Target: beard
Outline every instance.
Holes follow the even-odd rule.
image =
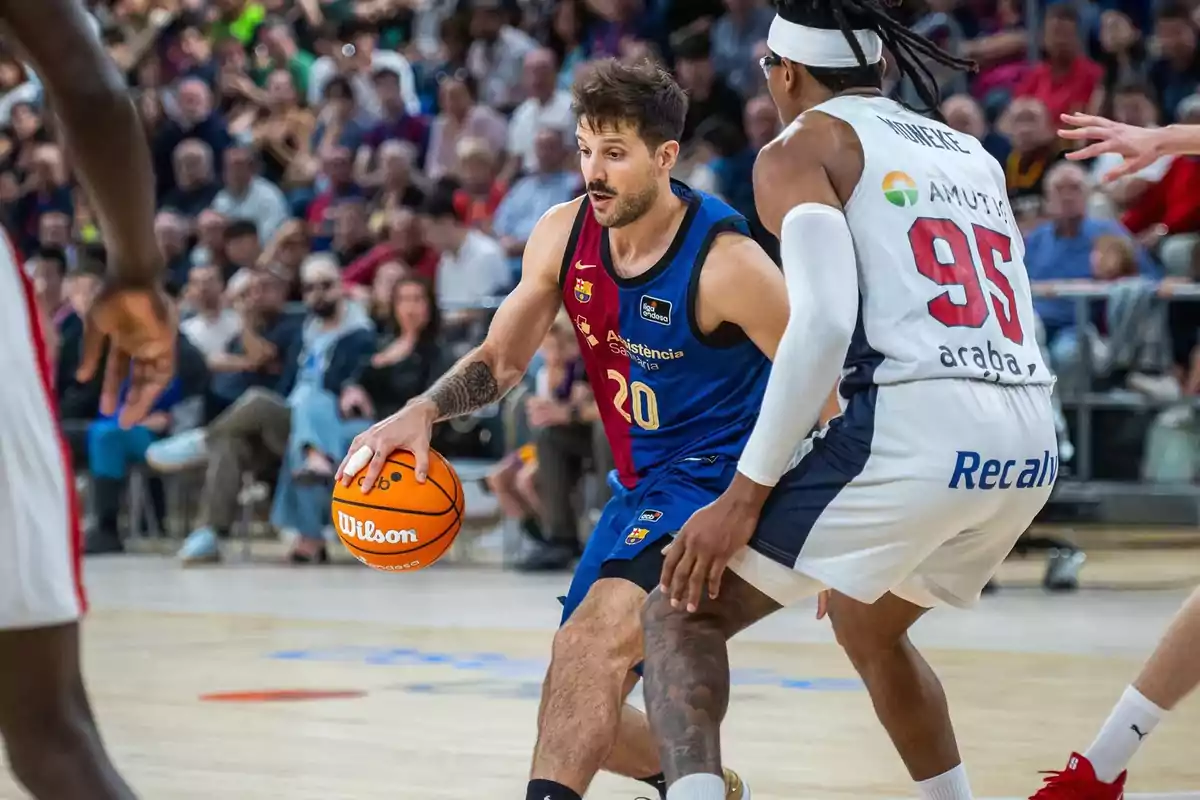
[[[636,193],[619,195],[604,190],[600,190],[601,195],[606,194],[614,199],[613,208],[601,214],[593,204],[593,213],[598,223],[604,228],[619,228],[630,224],[636,221],[646,214],[656,201],[659,193],[657,184],[651,183],[648,187]]]
[[[321,300],[311,304],[309,308],[310,312],[319,318],[326,321],[334,317],[338,310],[338,302],[335,300]]]

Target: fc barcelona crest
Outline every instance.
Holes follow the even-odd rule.
[[[580,278],[576,278],[574,289],[574,295],[577,300],[582,303],[586,303],[590,301],[592,294],[593,285],[591,281],[586,281]]]

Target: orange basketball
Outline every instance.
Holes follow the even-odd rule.
[[[339,482],[334,487],[332,506],[332,521],[343,544],[361,562],[376,569],[387,571],[407,571],[420,569],[434,563],[448,550],[460,530],[464,505],[463,487],[453,467],[436,451],[430,451],[429,473],[424,484],[417,483],[414,474],[414,459],[412,453],[401,450],[391,454],[374,488],[365,496],[360,489],[366,471],[365,467],[347,488]]]

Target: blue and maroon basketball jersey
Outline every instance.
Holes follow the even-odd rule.
[[[570,313],[622,485],[632,489],[648,472],[687,458],[739,457],[757,416],[771,363],[739,328],[727,323],[707,334],[699,330],[695,314],[701,268],[717,235],[728,232],[749,235],[747,221],[723,201],[673,181],[672,190],[689,205],[678,233],[665,255],[648,271],[631,279],[618,276],[611,263],[607,230],[596,221],[586,196],[581,204],[566,251],[560,277],[566,311]]]

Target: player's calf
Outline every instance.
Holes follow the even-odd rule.
[[[133,800],[134,794],[116,771],[103,747],[79,672],[77,626],[73,624],[52,627],[0,632],[0,732],[13,773],[37,800]]]
[[[644,782],[659,789],[663,783],[658,757],[657,745],[650,730],[648,719],[642,711],[626,703],[621,709],[616,740],[603,765],[603,770]],[[640,679],[638,673],[630,672],[622,688],[622,697],[627,697]]]
[[[908,638],[908,629],[927,611],[890,593],[869,606],[833,591],[829,599],[828,610],[837,640],[866,684],[877,714],[918,786],[921,797],[939,800],[971,800],[970,789],[958,751],[944,691],[936,675]]]
[[[715,777],[722,774],[720,750],[720,726],[727,710],[729,691],[727,637],[720,616],[708,603],[691,615],[672,608],[671,601],[656,589],[648,598],[643,611],[646,651],[647,710],[653,730],[660,741],[660,759],[669,785],[686,775],[701,774]],[[655,701],[675,693],[686,701],[681,704]],[[667,654],[678,654],[678,661]]]
[[[551,662],[543,687],[538,734],[527,797],[537,800],[576,800],[582,795],[613,749],[618,733],[629,671],[642,659],[642,634],[639,613],[646,592],[636,585],[621,579],[604,579],[593,585],[585,599],[555,635]]]
[[[779,609],[780,605],[734,574],[726,572],[718,599],[704,598],[695,614],[674,609],[669,598],[656,589],[647,599],[642,612],[645,641],[645,671],[647,710],[653,731],[660,744],[660,758],[668,783],[672,786],[668,798],[723,796],[727,786],[720,754],[720,726],[727,709],[730,683],[726,641],[738,632]]]

